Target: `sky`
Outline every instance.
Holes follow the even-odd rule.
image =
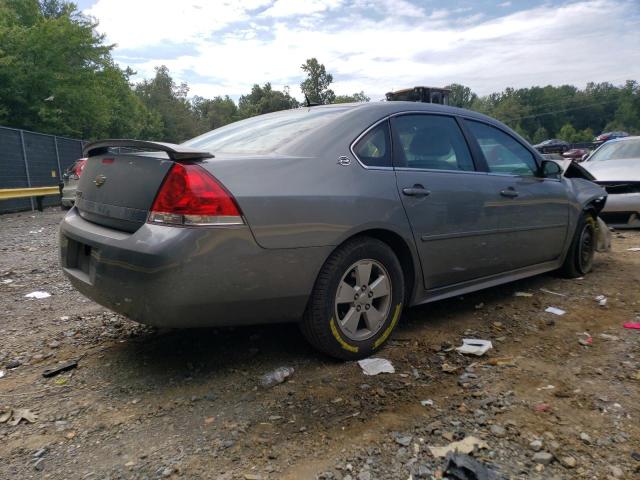
[[[299,85],[305,76],[300,67],[308,58],[316,57],[334,77],[333,89],[338,95],[363,91],[374,100],[381,99],[386,91],[419,85],[441,86],[460,82],[482,95],[513,87],[571,84],[582,87],[589,81],[609,81],[619,85],[627,79],[640,80],[640,0],[524,0],[498,1],[476,0],[209,0],[79,0],[79,8],[99,22],[98,30],[114,45],[113,56],[122,67],[129,66],[138,73],[136,79],[153,77],[155,66],[166,65],[177,82],[188,82],[190,94],[209,98],[227,95],[235,99],[249,92],[253,84],[271,82],[274,88],[290,87],[292,95],[302,99]]]

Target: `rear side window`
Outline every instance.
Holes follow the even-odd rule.
[[[537,171],[537,164],[532,154],[521,144],[509,135],[496,128],[480,122],[467,120],[465,121],[471,132],[476,138],[485,158],[490,172],[522,176],[534,176]]]
[[[372,167],[392,167],[391,156],[391,143],[388,122],[384,121],[369,131],[354,145],[353,149],[354,153],[364,165]]]
[[[433,115],[412,114],[399,116],[392,119],[395,140],[397,145],[395,162],[397,167],[403,167],[436,170],[450,170],[473,171],[474,165],[468,147],[457,123],[453,117]]]

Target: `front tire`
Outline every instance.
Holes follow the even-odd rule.
[[[367,357],[382,347],[395,327],[400,317],[404,295],[404,279],[400,262],[390,247],[382,241],[368,237],[360,237],[349,241],[337,249],[324,264],[318,276],[301,325],[301,330],[306,339],[317,349],[330,356],[345,360],[354,360]]]
[[[576,278],[589,273],[592,269],[597,239],[597,225],[595,217],[589,212],[583,212],[579,218],[572,242],[560,272],[567,278]]]

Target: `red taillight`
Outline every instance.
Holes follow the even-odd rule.
[[[87,160],[88,159],[84,158],[76,161],[73,167],[73,174],[77,177],[79,178],[86,164]]]
[[[184,164],[176,163],[171,168],[157,194],[149,215],[149,222],[153,223],[177,225],[230,225],[243,224],[242,215],[232,196],[216,179],[200,166],[193,164]]]

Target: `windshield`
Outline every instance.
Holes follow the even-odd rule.
[[[301,108],[257,116],[221,127],[187,141],[181,145],[213,153],[262,154],[271,152],[306,133],[323,125],[351,108],[346,107],[318,108]]]
[[[630,140],[618,141],[606,143],[595,152],[588,161],[598,161],[613,160],[635,158],[640,158],[640,138]]]

